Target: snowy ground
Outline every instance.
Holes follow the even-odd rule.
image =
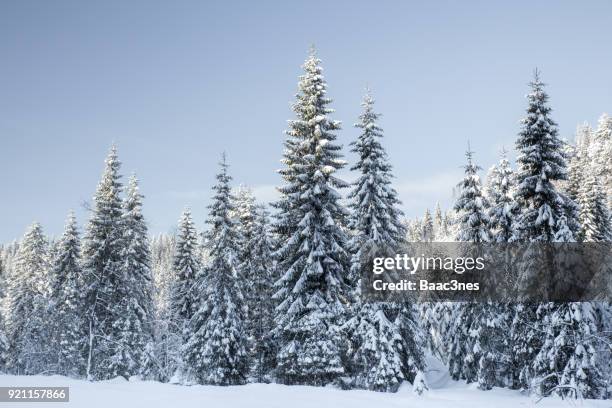
[[[410,386],[394,394],[363,391],[343,391],[335,389],[300,386],[286,386],[274,384],[253,384],[229,387],[201,386],[183,386],[150,382],[128,382],[122,379],[94,383],[57,376],[48,377],[42,376],[0,376],[0,386],[70,386],[70,403],[64,403],[0,403],[0,407],[11,407],[22,408],[29,407],[40,408],[44,406],[90,408],[153,408],[157,407],[186,408],[194,407],[203,408],[312,408],[391,408],[395,407],[410,408],[512,408],[533,406],[542,408],[557,407],[591,407],[612,408],[612,401],[565,401],[553,398],[544,399],[538,403],[533,399],[511,390],[497,389],[485,392],[477,390],[475,386],[449,380],[446,372],[435,367],[427,374],[431,390],[422,396],[413,395]]]

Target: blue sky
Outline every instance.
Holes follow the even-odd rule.
[[[438,200],[445,206],[451,203],[452,186],[459,180],[468,138],[481,166],[487,168],[496,161],[501,146],[512,147],[524,109],[527,84],[536,65],[542,71],[562,137],[571,138],[578,122],[594,122],[603,111],[612,112],[612,54],[610,50],[612,1],[515,1],[511,2],[459,1],[218,1],[0,1],[0,172],[2,179],[0,206],[0,243],[20,237],[28,224],[37,219],[50,234],[60,234],[68,209],[76,209],[81,225],[88,218],[82,202],[90,201],[102,170],[104,157],[113,141],[117,144],[125,175],[135,171],[141,180],[147,218],[153,233],[171,231],[185,205],[190,205],[201,228],[220,153],[226,150],[235,182],[251,185],[260,199],[273,198],[286,124],[302,64],[310,44],[315,43],[323,63],[336,118],[344,123],[339,139],[345,146],[359,134],[353,127],[365,85],[373,88],[386,134],[385,143],[395,170],[396,182],[408,216],[419,215]]]

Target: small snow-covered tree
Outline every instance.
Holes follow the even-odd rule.
[[[491,239],[489,218],[487,214],[488,206],[488,202],[483,194],[480,179],[477,173],[480,168],[472,162],[473,153],[469,149],[466,153],[467,161],[464,178],[458,186],[460,190],[460,194],[455,204],[454,210],[458,212],[458,217],[459,230],[457,238],[458,241],[479,243],[482,242],[489,242]]]
[[[504,151],[498,164],[490,170],[487,185],[487,194],[490,205],[488,212],[490,222],[491,234],[491,240],[498,243],[507,242],[512,238],[515,222],[518,215],[518,207],[515,202],[513,196],[515,185],[514,173],[511,168]]]
[[[83,376],[85,369],[85,361],[83,354],[86,349],[86,342],[87,334],[84,329],[84,311],[83,295],[85,290],[80,258],[80,240],[75,214],[71,211],[66,222],[64,233],[59,242],[58,253],[53,262],[51,270],[52,285],[51,290],[50,308],[53,328],[53,347],[57,352],[57,370],[59,374],[75,377]]]
[[[234,221],[231,217],[233,202],[229,183],[231,179],[227,171],[227,165],[223,154],[220,172],[217,176],[217,184],[213,187],[214,195],[207,222],[210,226],[207,243],[210,251],[210,262],[206,269],[206,288],[201,288],[201,305],[189,323],[191,336],[183,348],[185,362],[190,375],[202,383],[221,385],[245,384],[248,373],[247,335],[245,321],[246,309],[242,292],[243,275],[239,270],[239,235]]]
[[[341,359],[343,343],[339,327],[344,320],[348,295],[346,282],[349,261],[347,239],[344,229],[346,212],[341,203],[341,196],[335,189],[346,187],[346,183],[337,178],[334,173],[345,165],[340,152],[341,147],[335,143],[336,136],[334,132],[340,128],[339,122],[330,119],[329,100],[320,62],[312,50],[304,65],[304,75],[300,77],[299,90],[293,109],[297,118],[289,122],[283,162],[285,166],[280,172],[286,184],[280,188],[281,198],[275,205],[278,209],[275,226],[280,246],[276,253],[279,264],[280,279],[275,284],[275,297],[279,302],[276,312],[275,334],[280,348],[277,357],[276,379],[282,383],[322,385],[332,382],[345,372]]]
[[[8,305],[9,315],[7,323],[7,333],[9,341],[9,352],[7,358],[8,371],[18,375],[31,375],[46,372],[51,366],[50,342],[51,332],[48,322],[48,306],[50,290],[49,268],[47,252],[48,248],[48,242],[39,223],[34,223],[27,230],[20,244],[17,256],[15,269],[9,279],[8,294]]]

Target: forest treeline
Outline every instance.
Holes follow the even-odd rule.
[[[472,150],[467,149],[464,179],[459,181],[455,206],[443,212],[439,205],[416,220],[405,219],[392,179],[392,169],[383,145],[383,133],[370,91],[365,95],[356,127],[360,135],[349,145],[358,159],[350,168],[357,180],[349,184],[336,176],[347,164],[336,140],[341,124],[334,119],[319,58],[312,51],[305,61],[285,139],[279,201],[258,204],[247,187],[234,188],[226,155],[221,158],[205,228],[198,230],[189,208],[181,215],[176,233],[151,236],[142,213],[143,199],[135,175],[124,184],[116,147],[111,148],[82,233],[72,212],[61,237],[49,239],[38,222],[30,225],[22,239],[2,247],[0,254],[0,371],[18,375],[57,374],[92,380],[137,376],[166,382],[226,385],[262,382],[335,386],[393,392],[407,380],[418,394],[426,390],[426,355],[432,354],[446,363],[453,379],[476,383],[482,391],[501,386],[540,394],[576,398],[611,398],[612,308],[609,303],[391,303],[361,302],[360,287],[363,253],[374,250],[383,255],[398,253],[406,242],[609,242],[612,238],[610,211],[612,204],[612,119],[603,114],[595,130],[588,125],[579,127],[575,143],[561,140],[540,75],[536,70],[527,98],[527,109],[516,138],[516,170],[503,152],[482,184]]]

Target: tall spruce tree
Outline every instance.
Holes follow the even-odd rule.
[[[522,121],[522,128],[515,143],[518,154],[517,186],[515,197],[519,212],[512,241],[551,242],[555,241],[561,226],[564,236],[567,231],[568,216],[575,217],[572,208],[569,215],[566,210],[574,203],[565,202],[570,198],[561,195],[554,184],[567,179],[566,166],[562,143],[559,139],[556,124],[550,117],[551,109],[548,105],[548,97],[538,71],[536,69],[533,80],[530,84],[531,91],[527,96],[528,102],[527,115]],[[548,304],[516,304],[514,309],[515,313],[511,329],[513,368],[513,388],[530,388],[534,375],[533,363],[543,344],[542,333],[546,330],[545,323],[550,319]],[[521,262],[523,270],[530,270],[534,268],[527,265],[539,260],[527,254]]]
[[[122,346],[118,341],[122,330],[115,325],[122,310],[119,306],[124,299],[124,291],[125,279],[122,256],[124,245],[123,212],[121,194],[123,188],[120,179],[120,162],[114,145],[105,161],[105,168],[94,197],[94,204],[86,232],[83,248],[83,266],[86,289],[86,329],[88,337],[86,374],[89,379],[106,379],[127,374],[117,363],[118,354]]]
[[[16,266],[9,281],[8,294],[8,309],[10,313],[7,323],[7,333],[9,341],[9,352],[7,358],[8,371],[18,375],[30,375],[43,373],[51,368],[50,340],[51,334],[48,325],[48,306],[50,291],[49,266],[47,253],[48,249],[48,242],[39,223],[34,223],[27,230],[20,244],[16,261]]]
[[[83,296],[85,289],[80,257],[81,246],[77,223],[74,212],[70,212],[67,219],[64,232],[59,242],[58,253],[51,268],[52,282],[50,308],[54,330],[52,335],[54,348],[57,352],[57,373],[73,377],[81,377],[85,371],[85,361],[83,354],[87,346],[83,311],[84,307]]]
[[[599,382],[598,372],[590,365],[589,346],[584,340],[592,337],[589,327],[594,326],[594,314],[586,311],[587,304],[549,303],[518,305],[512,332],[514,365],[519,370],[518,381],[521,387],[535,387],[540,394],[547,395],[553,392],[574,397],[591,393],[585,389]],[[556,126],[549,116],[551,110],[547,105],[548,98],[537,73],[531,85],[532,91],[528,96],[529,101],[528,114],[523,121],[523,128],[517,141],[519,171],[516,197],[521,213],[517,230],[517,239],[534,242],[573,242],[579,229],[577,206],[570,197],[557,191],[554,184],[567,179],[565,156],[562,143],[558,140]],[[581,368],[576,365],[576,360],[581,360]],[[576,372],[581,379],[577,382]],[[543,267],[555,268],[548,264]]]
[[[551,109],[548,105],[548,97],[537,69],[534,74],[534,80],[530,83],[531,91],[527,96],[528,102],[527,115],[522,121],[522,127],[516,142],[518,170],[517,175],[517,187],[515,196],[520,212],[516,226],[515,240],[527,241],[552,242],[557,231],[557,224],[562,215],[573,216],[575,214],[566,214],[566,203],[563,196],[559,194],[555,186],[556,182],[566,180],[567,176],[565,159],[562,149],[562,144],[558,137],[557,125],[550,117]]]
[[[374,100],[368,91],[362,104],[363,111],[356,126],[362,132],[354,143],[352,151],[358,155],[358,161],[352,168],[360,173],[350,194],[352,214],[350,220],[350,226],[354,233],[351,243],[352,256],[351,273],[359,295],[360,278],[369,256],[389,256],[398,251],[405,239],[406,231],[400,220],[402,214],[397,193],[391,186],[391,168],[385,151],[380,142],[383,132],[377,123],[380,115],[373,111]],[[357,295],[354,306],[355,314],[344,326],[351,341],[351,374],[356,386],[378,391],[395,391],[404,380],[413,381],[418,373],[424,369],[422,337],[418,323],[411,305],[401,306],[378,302],[374,303],[362,302]],[[413,331],[408,334],[403,329]]]
[[[117,332],[115,343],[115,353],[111,370],[125,377],[140,374],[147,378],[155,378],[152,351],[153,332],[152,275],[150,265],[150,253],[148,231],[142,212],[142,201],[143,197],[140,193],[136,177],[132,176],[129,180],[123,205],[122,226],[123,232],[121,254],[122,269],[121,284],[117,289],[121,297],[118,304],[114,305],[115,320],[113,326]]]
[[[210,226],[207,243],[210,251],[210,262],[206,269],[206,288],[200,293],[203,299],[199,308],[191,320],[189,326],[191,336],[184,347],[185,362],[191,375],[201,383],[221,385],[245,384],[248,373],[247,334],[245,330],[246,308],[242,292],[243,276],[239,269],[239,237],[237,228],[231,214],[234,209],[230,186],[231,178],[227,171],[228,166],[223,154],[220,172],[217,176],[217,183],[213,188],[214,194],[207,222]]]
[[[275,285],[277,291],[275,297],[279,302],[276,312],[275,334],[280,348],[277,358],[276,378],[282,383],[321,385],[332,382],[345,372],[341,360],[341,334],[338,329],[344,318],[348,296],[346,281],[348,266],[347,238],[343,228],[346,216],[337,188],[346,188],[346,184],[333,174],[345,165],[334,132],[340,128],[340,123],[330,119],[330,104],[320,62],[312,50],[304,65],[304,74],[300,77],[298,94],[293,109],[297,118],[289,122],[283,162],[285,166],[280,172],[286,184],[279,188],[282,197],[275,205],[279,209],[275,224],[281,246],[276,252],[281,277]]]

